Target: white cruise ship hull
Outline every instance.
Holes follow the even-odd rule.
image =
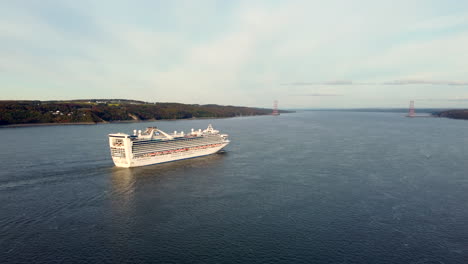
[[[169,162],[186,159],[188,159],[210,155],[218,152],[224,148],[229,143],[224,143],[218,146],[196,149],[192,149],[165,154],[152,156],[153,155],[149,155],[145,157],[133,158],[125,158],[113,157],[114,164],[118,167],[123,167],[127,168],[151,165]]]
[[[109,134],[109,142],[111,154],[114,164],[118,167],[136,167],[175,161],[209,155],[218,152],[230,143],[227,134],[219,134],[219,130],[214,130],[210,124],[207,129],[195,131],[192,129],[192,133],[186,134],[183,132],[177,133],[175,130],[174,134],[170,135],[154,127],[149,128],[144,132],[134,130],[134,135],[130,135],[122,133]]]

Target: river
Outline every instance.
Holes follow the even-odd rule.
[[[91,125],[0,128],[0,259],[2,263],[320,263],[465,263],[468,259],[468,122],[438,118],[405,118],[402,114],[384,113],[305,111],[292,114],[232,118]],[[230,135],[231,142],[225,153],[164,164],[128,169],[114,167],[109,154],[107,134],[118,132],[126,133],[149,126],[157,126],[166,132],[205,128],[211,123],[217,129]]]

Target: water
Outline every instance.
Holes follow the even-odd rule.
[[[136,124],[113,124],[90,126],[61,126],[0,129],[0,262],[6,263],[268,263],[467,263],[468,254],[468,122],[434,118],[409,119],[393,113],[301,112],[289,115],[207,120],[173,121]],[[147,126],[156,125],[168,131],[207,127],[208,123],[230,135],[232,141],[226,153],[172,163],[129,169],[115,168],[110,159],[106,134],[114,132],[127,132]]]

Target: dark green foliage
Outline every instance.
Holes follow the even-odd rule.
[[[253,115],[266,115],[271,113],[272,109],[266,109],[243,107],[212,105],[191,105],[175,103],[147,103],[139,101],[115,99],[94,99],[92,100],[56,101],[49,101],[45,102],[37,101],[0,101],[0,125],[42,123],[47,123],[102,122],[123,121],[136,119],[143,120],[177,119],[198,118],[223,117],[229,117]]]
[[[433,113],[433,115],[440,117],[444,117],[456,119],[468,119],[468,110],[462,109],[464,110],[451,110],[439,112]]]

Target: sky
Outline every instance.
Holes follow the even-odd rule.
[[[133,99],[154,102],[176,102],[194,104],[212,104],[272,107],[273,101],[278,99],[280,108],[350,108],[373,107],[407,107],[410,100],[415,100],[416,107],[468,107],[468,1],[452,0],[395,0],[391,1],[359,0],[347,1],[281,0],[218,0],[173,0],[169,1],[147,0],[120,1],[116,0],[0,0],[0,100],[57,100],[103,98]]]

